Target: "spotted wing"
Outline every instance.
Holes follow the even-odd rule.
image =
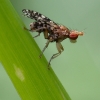
[[[29,18],[34,19],[38,22],[46,23],[52,25],[58,25],[53,21],[51,20],[47,17],[43,15],[38,12],[32,11],[34,10],[28,10],[24,9],[21,11],[25,14],[23,15],[26,16]]]

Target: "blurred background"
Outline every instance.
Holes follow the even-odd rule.
[[[28,1],[22,0],[10,0],[16,11],[25,24],[27,28],[29,28],[29,24],[34,21],[28,18],[24,17],[22,13],[22,9],[28,9],[32,10],[37,11],[48,17],[54,21],[58,23],[62,24],[66,26],[70,29],[74,29],[79,31],[83,31],[84,29],[84,36],[78,38],[77,42],[75,43],[71,43],[68,38],[62,42],[62,44],[64,48],[64,52],[58,57],[53,60],[52,60],[51,64],[52,68],[68,93],[72,100],[100,100],[100,44],[99,46],[100,41],[99,37],[100,37],[99,31],[100,27],[100,0],[49,0],[26,0]],[[16,91],[5,71],[2,65],[0,65],[0,93],[0,100],[21,100]],[[53,54],[58,52],[56,48],[56,47],[55,43],[51,43],[44,53],[45,56],[48,61],[52,55]],[[42,50],[45,45],[46,41],[43,36],[43,34],[41,34],[41,36],[34,39],[40,48]],[[33,36],[34,36],[38,33],[29,33]],[[1,86],[5,86],[3,87],[1,87]]]

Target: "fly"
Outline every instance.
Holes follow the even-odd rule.
[[[44,38],[47,39],[46,45],[45,46],[39,56],[41,58],[42,55],[45,50],[48,46],[50,42],[56,42],[56,47],[58,51],[58,53],[53,54],[50,59],[48,63],[48,69],[51,61],[51,60],[55,58],[61,54],[64,49],[61,43],[62,41],[68,38],[71,40],[75,40],[74,41],[79,37],[77,36],[81,36],[85,33],[74,30],[71,30],[66,27],[66,26],[56,23],[47,17],[39,13],[32,10],[23,9],[22,11],[24,15],[25,16],[27,17],[35,20],[34,22],[30,23],[30,29],[24,28],[25,29],[32,32],[37,32],[39,33],[35,36],[34,37],[34,38],[40,36],[41,32],[42,33],[44,34]]]

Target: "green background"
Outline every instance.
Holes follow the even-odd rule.
[[[27,18],[23,16],[21,11],[23,8],[28,9],[32,9],[41,13],[45,15],[56,22],[64,25],[71,29],[75,29],[81,31],[85,29],[85,33],[83,37],[79,37],[77,41],[77,43],[71,43],[68,38],[66,40],[62,42],[62,44],[64,48],[64,52],[58,57],[51,62],[52,67],[56,74],[68,93],[72,100],[100,100],[100,47],[99,43],[100,43],[99,37],[100,37],[99,31],[100,27],[100,0],[49,0],[27,0],[29,1],[21,0],[11,0],[12,3],[18,13],[28,28],[30,23],[33,22],[32,20]],[[1,64],[0,67],[0,100],[20,100],[20,99],[9,78],[3,68]],[[56,48],[55,43],[51,43],[48,48],[44,53],[45,57],[49,60],[52,54],[56,53],[57,52]],[[35,39],[37,43],[41,50],[44,46],[46,42],[45,38],[44,40],[42,33],[41,36]],[[34,36],[38,33],[31,33],[33,37]]]

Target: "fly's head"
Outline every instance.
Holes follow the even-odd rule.
[[[77,36],[83,36],[83,34],[85,33],[81,32],[75,30],[71,30],[69,36],[70,39],[75,40],[79,37]]]
[[[78,37],[79,36],[83,36],[84,32],[80,32],[75,30],[71,30],[69,36],[70,41],[73,43],[75,43]]]

